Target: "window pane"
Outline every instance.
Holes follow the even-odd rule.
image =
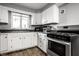
[[[20,27],[20,17],[16,16],[13,16],[13,21],[12,28],[16,28],[19,29]]]
[[[23,17],[22,18],[22,29],[29,29],[29,18]]]
[[[29,29],[30,25],[30,16],[28,15],[23,14],[14,12],[12,12],[12,23],[11,28],[20,29]]]

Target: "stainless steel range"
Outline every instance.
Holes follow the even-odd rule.
[[[55,56],[69,56],[73,55],[74,56],[78,56],[79,54],[79,36],[76,34],[72,33],[68,33],[56,32],[52,32],[54,33],[49,33],[47,34],[48,40],[48,47],[47,51],[48,55]]]

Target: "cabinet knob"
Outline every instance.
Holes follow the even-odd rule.
[[[20,40],[22,39],[20,38],[19,38]]]
[[[7,37],[8,36],[4,37],[7,38]]]
[[[12,49],[12,46],[11,47]]]
[[[25,36],[24,39],[26,39]]]
[[[12,43],[12,40],[11,41]]]
[[[41,41],[40,42],[41,44]]]

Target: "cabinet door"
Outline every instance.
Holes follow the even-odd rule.
[[[32,47],[33,39],[32,41],[31,34],[29,33],[25,33],[25,36],[23,38],[23,48],[27,48]]]
[[[0,9],[0,22],[1,20],[1,16],[2,12],[1,11],[1,6]]]
[[[31,45],[36,46],[37,46],[37,33],[31,33],[31,38],[33,41],[32,42],[33,44]]]
[[[15,41],[17,41],[16,34],[14,33],[8,33],[8,49],[9,51],[14,50],[16,50],[17,46],[17,42]]]
[[[39,37],[38,42],[38,47],[42,50],[47,53],[47,35],[42,33],[38,33]]]
[[[0,22],[4,23],[8,23],[8,10],[4,7],[0,6]]]
[[[59,23],[59,9],[57,5],[54,5],[53,8],[53,20],[54,18],[53,22]],[[51,15],[51,17],[52,17],[52,16]]]
[[[42,47],[43,43],[42,45],[42,39],[40,38],[39,37],[37,41],[37,45],[42,51]]]
[[[40,49],[40,43],[39,32],[37,35],[38,37],[37,41],[37,45]]]
[[[1,39],[0,37],[1,43],[1,48],[0,46],[1,50],[1,51],[8,50],[8,45],[7,34],[3,34],[5,33],[1,34]]]
[[[32,40],[30,38],[26,38],[24,39],[23,40],[23,48],[27,48],[32,47]]]
[[[13,49],[13,47],[12,42],[13,38],[8,38],[8,51],[14,50]]]
[[[42,45],[43,47],[42,37],[42,33],[38,33],[38,40],[37,44],[38,42],[38,46],[42,51],[43,49]]]
[[[42,48],[43,46],[43,51],[47,53],[47,39],[45,37],[42,42],[43,42]]]
[[[47,16],[47,11],[46,10],[42,12],[42,24],[46,24]]]
[[[42,17],[41,13],[36,13],[36,19],[37,25],[42,24],[42,19],[41,21]]]
[[[42,24],[41,17],[42,19],[42,17],[41,13],[36,13],[32,16],[33,18],[31,22],[31,25],[37,25]]]
[[[12,47],[12,42],[14,34],[12,33],[8,33],[8,51],[13,50]]]
[[[19,38],[18,33],[9,33],[8,36],[8,50],[18,50],[22,48],[22,40],[23,39]]]
[[[42,51],[44,47],[43,46],[43,42],[41,37],[40,41],[39,45],[40,43],[40,48]]]
[[[32,16],[31,25],[36,25],[37,24],[36,19],[36,14],[33,14]]]
[[[4,23],[8,23],[8,10],[5,8],[3,8],[2,11],[2,15],[3,19],[2,19]]]
[[[12,46],[13,50],[18,50],[22,48],[22,43],[21,39],[15,38],[12,40]]]
[[[43,50],[46,54],[47,52],[47,44],[48,46],[47,34],[43,34],[43,40],[42,38],[43,46]]]

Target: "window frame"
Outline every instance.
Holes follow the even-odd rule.
[[[29,27],[30,29],[31,21],[31,16],[32,15],[26,14],[15,12],[12,11],[11,14],[11,29],[28,29],[26,28],[22,28],[22,17],[25,17],[21,15],[28,15],[30,23]],[[21,14],[20,19],[20,28],[13,28],[13,13],[16,13]],[[16,15],[15,14],[15,16],[16,16]]]

